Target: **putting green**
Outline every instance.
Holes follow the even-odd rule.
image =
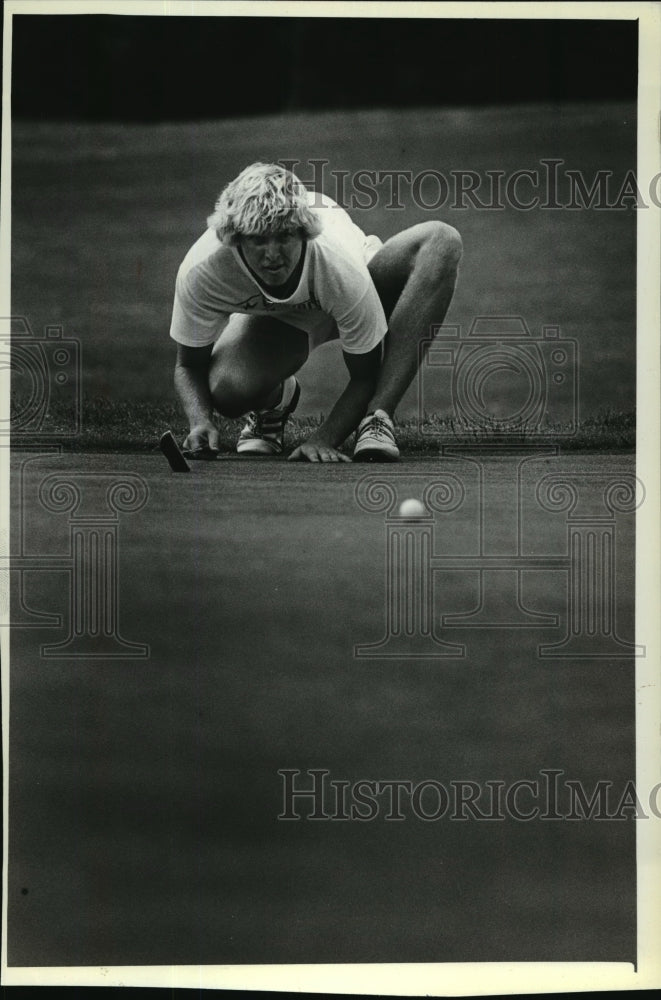
[[[310,769],[326,769],[330,781],[437,781],[451,793],[458,783],[543,782],[545,771],[562,771],[560,809],[568,804],[564,779],[581,782],[589,794],[601,779],[612,783],[611,807],[634,774],[634,661],[630,652],[601,659],[543,657],[538,647],[560,643],[567,630],[567,531],[572,515],[596,519],[606,488],[632,475],[631,456],[495,456],[493,452],[404,462],[395,468],[351,465],[321,467],[232,459],[196,464],[191,475],[172,475],[161,456],[14,456],[14,533],[33,562],[24,574],[24,613],[61,614],[62,626],[14,628],[11,646],[9,964],[26,965],[222,964],[324,962],[633,961],[635,956],[635,834],[633,821],[461,818],[421,819],[435,808],[432,785],[415,811],[405,795],[404,820],[386,819],[386,796],[373,820],[309,820],[310,802],[295,800],[296,820],[280,820],[286,787],[280,770],[299,770],[298,787],[310,787]],[[420,497],[432,483],[448,482],[461,502],[433,515],[433,629],[436,639],[465,647],[463,657],[410,658],[430,646],[414,624],[391,658],[355,654],[386,636],[393,581],[387,541],[400,529],[380,504],[370,477],[382,482],[381,496]],[[67,639],[71,609],[67,564],[75,531],[84,541],[77,579],[101,556],[88,540],[92,530],[105,531],[119,571],[115,625],[122,640],[149,646],[148,658],[56,658],[39,651]],[[505,569],[494,592],[483,574],[482,605],[495,619],[449,626],[443,616],[467,614],[480,607],[480,568],[458,566],[460,558],[504,559],[513,552],[541,563],[521,573],[520,612],[551,616],[541,624],[493,624],[512,610]],[[611,511],[616,550],[613,585],[618,634],[633,639],[633,515]],[[545,509],[542,482],[552,475],[575,485],[582,507]],[[108,504],[108,485],[128,481],[123,500]],[[517,802],[522,814],[534,806],[531,790],[522,786]],[[420,562],[414,557],[404,576],[421,588]],[[77,508],[63,496],[64,481],[81,493]]]

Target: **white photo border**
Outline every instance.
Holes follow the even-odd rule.
[[[7,965],[7,835],[9,752],[9,636],[6,627],[0,630],[2,664],[4,829],[1,974],[4,986],[118,986],[372,994],[407,996],[454,996],[640,989],[661,987],[661,956],[657,945],[661,937],[661,820],[653,816],[637,824],[638,961],[635,968],[629,963],[467,963],[216,966],[15,967]],[[523,3],[277,2],[161,2],[157,0],[7,0],[4,6],[2,156],[0,267],[0,316],[11,316],[10,285],[11,237],[11,85],[12,19],[14,14],[110,14],[167,16],[369,17],[526,19],[637,20],[639,25],[638,136],[638,177],[649,178],[661,173],[661,3]],[[636,514],[636,641],[645,645],[647,653],[636,661],[637,787],[651,788],[659,782],[661,699],[659,605],[660,530],[659,499],[660,413],[659,340],[661,309],[659,283],[661,265],[659,208],[651,205],[648,211],[638,213],[637,332],[637,397],[638,427],[636,461],[644,479],[647,499]],[[9,450],[0,448],[0,497],[7,500],[9,492]],[[0,371],[0,419],[9,419],[9,370]],[[1,544],[8,545],[9,504],[2,503]]]

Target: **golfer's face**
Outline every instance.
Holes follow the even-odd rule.
[[[300,259],[303,247],[303,240],[299,233],[277,233],[242,237],[240,243],[245,261],[251,269],[264,283],[274,286],[284,284],[292,274]]]

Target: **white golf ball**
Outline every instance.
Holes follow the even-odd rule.
[[[428,513],[426,508],[422,502],[417,499],[410,498],[405,500],[400,504],[399,511],[400,516],[407,518],[418,518],[426,516]]]

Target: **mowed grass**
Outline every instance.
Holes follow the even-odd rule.
[[[60,572],[26,573],[26,607],[63,614],[60,629],[16,628],[12,634],[10,757],[9,961],[17,965],[213,965],[330,962],[632,961],[635,957],[635,823],[600,819],[560,822],[514,820],[503,789],[501,820],[470,821],[468,810],[427,822],[415,817],[403,793],[404,821],[389,821],[387,792],[373,821],[283,822],[282,768],[300,770],[298,788],[310,787],[308,768],[327,768],[329,780],[440,780],[452,798],[454,781],[480,789],[478,809],[489,812],[489,782],[540,781],[540,790],[519,797],[518,808],[544,807],[542,769],[559,769],[559,810],[568,810],[566,778],[579,783],[589,797],[606,772],[612,811],[635,770],[635,660],[540,659],[538,644],[563,640],[568,596],[565,571],[522,572],[520,608],[559,616],[545,627],[444,627],[444,616],[484,608],[501,616],[509,606],[503,575],[482,585],[483,574],[439,569],[432,584],[434,635],[466,646],[464,657],[415,658],[429,650],[428,635],[403,609],[423,587],[420,556],[399,565],[400,601],[392,601],[391,527],[402,537],[383,507],[358,502],[367,470],[349,465],[326,469],[272,462],[222,462],[175,477],[159,455],[30,455],[13,469],[29,553],[67,552],[72,512],[46,509],[43,483],[79,483],[85,501],[75,518],[95,536],[109,483],[137,476],[148,489],[148,503],[118,517],[119,617],[121,638],[150,645],[148,659],[44,660],[39,647],[65,638],[70,591]],[[478,467],[470,455],[452,461],[464,500],[433,519],[434,551],[440,559],[489,549],[517,537],[523,552],[560,556],[567,551],[567,511],[542,508],[536,486],[550,472],[588,486],[582,508],[599,516],[602,486],[632,472],[632,456],[541,455],[501,457]],[[618,636],[634,637],[633,517],[618,518],[614,600]],[[439,462],[423,460],[379,479],[401,498],[418,496],[438,476]],[[357,656],[355,646],[380,642],[393,621],[402,622],[396,656]],[[476,500],[484,483],[489,496],[482,519]],[[296,800],[297,813],[309,816],[310,801]]]
[[[99,398],[85,404],[80,432],[72,435],[71,410],[53,405],[46,415],[42,426],[49,439],[57,440],[67,452],[149,452],[157,449],[159,439],[165,429],[171,429],[181,444],[189,430],[181,408],[174,400],[168,403],[122,401],[112,402]],[[539,441],[539,437],[524,429],[504,433],[497,424],[470,425],[455,418],[444,418],[431,414],[422,419],[410,418],[396,421],[398,443],[405,454],[433,454],[443,445],[455,443],[487,443],[504,438],[515,445],[532,440]],[[612,451],[632,450],[635,446],[636,412],[620,412],[604,409],[593,417],[587,418],[574,430],[569,424],[550,428],[549,441],[567,450]],[[286,443],[291,448],[301,443],[322,422],[320,415],[316,417],[290,418],[287,427]],[[243,420],[215,417],[220,434],[221,453],[233,453]],[[349,446],[353,439],[353,434],[344,445]]]
[[[319,185],[331,196],[341,197],[334,171],[346,171],[345,202],[357,191],[350,180],[358,170],[403,170],[413,177],[435,169],[451,181],[451,171],[474,170],[487,185],[487,171],[534,170],[543,175],[542,159],[561,160],[559,200],[567,197],[566,170],[579,170],[589,184],[600,169],[612,172],[608,196],[614,200],[627,170],[635,168],[635,107],[627,104],[341,112],[265,117],[201,123],[132,126],[17,122],[13,124],[12,225],[12,313],[25,316],[37,336],[46,325],[61,324],[65,336],[79,340],[83,363],[85,446],[106,436],[106,446],[147,446],[173,399],[172,372],[175,348],[168,335],[175,277],[181,259],[203,230],[220,188],[246,164],[257,159],[299,161],[302,179],[312,181],[311,159],[328,161]],[[455,296],[446,322],[460,326],[463,336],[477,316],[521,316],[536,339],[545,325],[559,325],[562,337],[575,342],[579,360],[581,420],[595,420],[600,412],[632,413],[635,403],[635,212],[631,210],[477,209],[450,198],[440,210],[414,204],[409,183],[401,183],[402,209],[389,207],[389,184],[376,183],[377,203],[368,209],[353,206],[352,217],[366,231],[386,239],[407,226],[438,217],[458,227],[464,242],[464,257]],[[336,344],[314,352],[300,373],[303,393],[297,416],[309,419],[329,410],[347,379]],[[399,409],[403,421],[422,411],[440,420],[453,418],[447,407],[447,371],[435,370],[425,382],[424,405],[420,405],[413,385]],[[421,188],[421,197],[431,204],[439,197],[433,181]],[[523,200],[535,193],[524,179],[518,189]],[[490,199],[485,186],[478,194],[483,203]]]

